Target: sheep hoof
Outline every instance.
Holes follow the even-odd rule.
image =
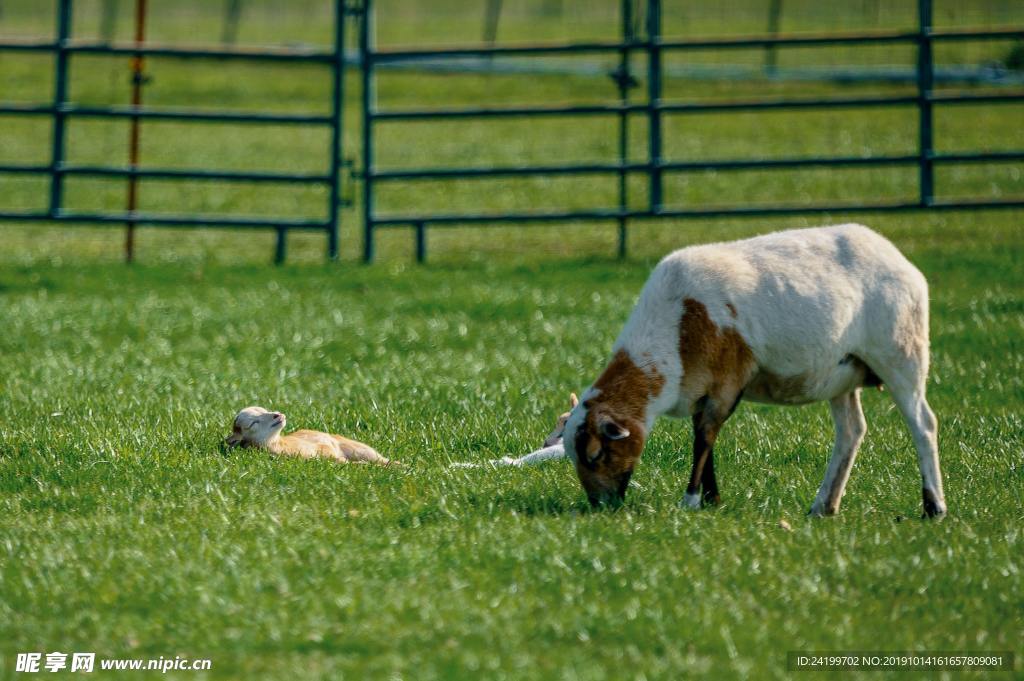
[[[689,509],[699,509],[701,506],[701,495],[698,493],[686,493],[683,500],[679,504],[680,508]]]
[[[940,517],[946,514],[947,510],[945,503],[937,497],[933,491],[927,488],[923,488],[922,492],[923,500],[923,510],[924,508],[923,518],[933,518]]]
[[[835,515],[836,511],[828,508],[823,504],[815,502],[808,511],[807,515],[810,517],[826,517]]]

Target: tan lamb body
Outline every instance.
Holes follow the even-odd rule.
[[[228,446],[264,449],[274,454],[307,458],[329,458],[342,463],[370,463],[385,465],[393,463],[368,445],[342,436],[311,430],[298,430],[286,435],[281,435],[286,423],[286,416],[279,412],[271,412],[261,407],[253,406],[241,410],[235,417],[232,434],[224,441]]]

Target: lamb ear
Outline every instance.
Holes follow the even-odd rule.
[[[578,396],[574,393],[570,393],[570,409],[574,409],[579,403]]]
[[[613,441],[625,439],[630,436],[630,431],[611,419],[609,418],[601,420],[599,427],[601,435]]]

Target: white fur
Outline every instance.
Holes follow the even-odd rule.
[[[271,412],[262,407],[254,406],[242,409],[236,416],[234,426],[238,436],[233,442],[249,441],[264,446],[279,436],[286,424],[286,416],[280,412]]]
[[[486,466],[497,467],[521,467],[525,465],[535,465],[545,461],[565,458],[565,449],[562,443],[558,442],[557,444],[540,449],[518,458],[507,456],[483,463],[461,462],[453,462],[450,466],[458,468],[478,468]]]
[[[507,465],[519,466],[528,465],[534,465],[548,460],[561,459],[565,457],[565,448],[561,441],[558,443],[541,449],[517,459],[510,459],[506,457]]]
[[[701,506],[701,495],[698,493],[690,494],[684,494],[684,498],[680,505],[681,507],[689,509],[699,509]]]
[[[785,231],[745,240],[684,248],[665,257],[652,272],[629,319],[613,347],[613,353],[624,349],[639,367],[655,367],[665,380],[664,389],[648,403],[644,437],[663,413],[683,418],[696,412],[696,404],[704,395],[683,393],[679,341],[684,299],[702,302],[717,328],[734,328],[750,348],[758,369],[742,396],[746,399],[777,404],[800,404],[830,400],[836,425],[836,446],[811,513],[835,513],[855,454],[866,430],[858,396],[862,375],[851,356],[866,364],[884,381],[910,428],[917,450],[924,487],[934,493],[942,512],[945,508],[937,452],[935,419],[924,398],[928,364],[928,290],[925,278],[889,241],[863,225],[849,225]],[[801,377],[804,391],[777,399],[765,386],[765,377]],[[567,455],[574,457],[572,438],[586,417],[583,404],[572,412],[566,427]],[[583,394],[583,403],[596,395],[592,388]]]

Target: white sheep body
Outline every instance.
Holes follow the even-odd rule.
[[[909,425],[919,454],[927,514],[946,511],[937,454],[935,419],[924,398],[928,364],[928,287],[924,276],[887,240],[863,225],[851,225],[784,231],[739,241],[689,247],[668,255],[655,267],[613,349],[613,361],[597,383],[583,394],[581,406],[573,411],[566,428],[566,453],[575,463],[586,488],[590,481],[599,492],[608,492],[613,483],[602,480],[600,466],[578,456],[583,443],[597,455],[627,446],[628,435],[645,439],[659,415],[694,416],[696,427],[711,437],[707,455],[719,428],[740,398],[788,406],[829,400],[836,423],[836,443],[831,464],[812,508],[814,514],[835,513],[857,449],[866,430],[859,402],[860,386],[884,381]],[[609,438],[602,435],[613,423],[630,421],[630,383],[620,376],[624,362],[642,372],[651,388],[641,419]],[[696,486],[692,480],[684,503],[699,506],[695,487],[702,481],[695,451]],[[601,445],[578,436],[588,428]],[[588,413],[596,407],[600,413],[588,427]]]

